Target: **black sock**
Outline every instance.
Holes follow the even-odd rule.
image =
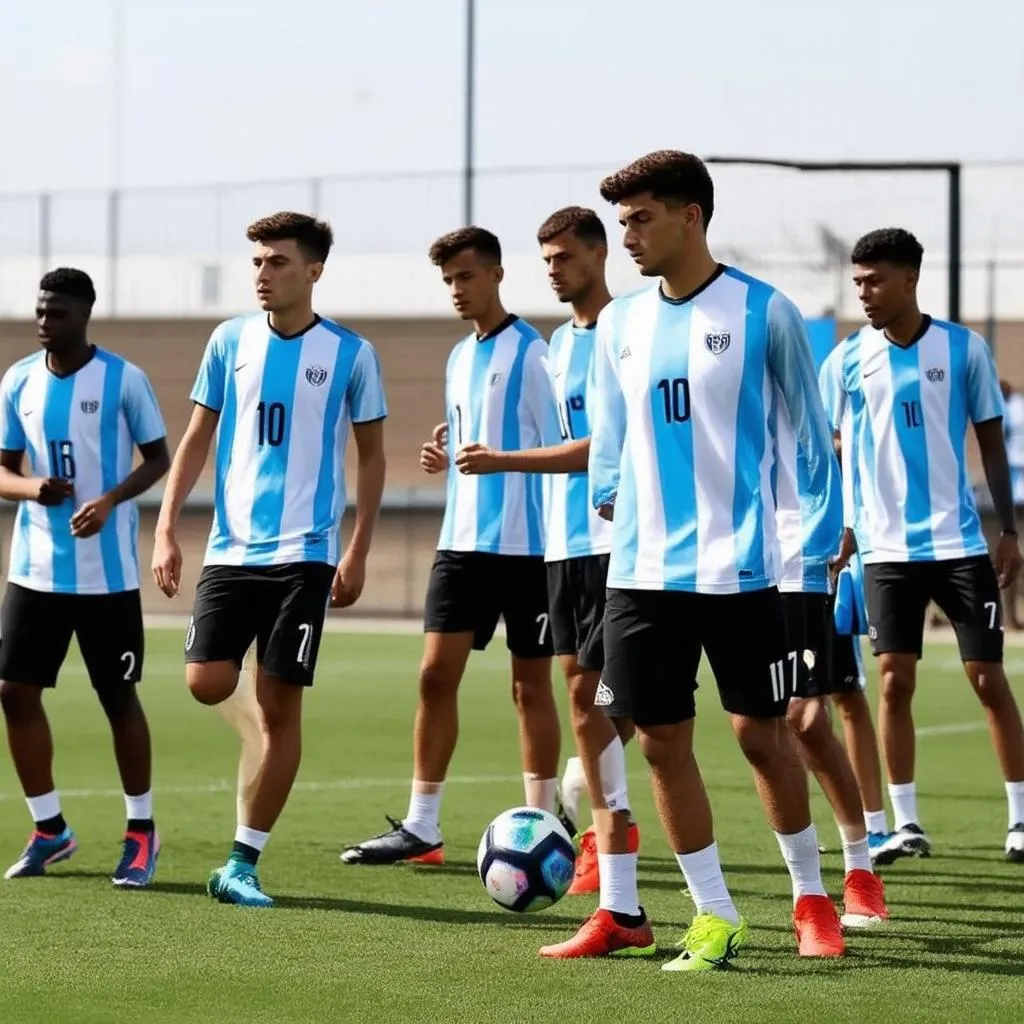
[[[57,815],[44,821],[35,823],[36,830],[43,835],[55,837],[63,833],[67,826],[66,822],[62,814]]]
[[[230,857],[231,860],[241,861],[253,866],[255,866],[260,856],[260,851],[246,844],[236,841],[234,841]]]
[[[633,928],[640,927],[646,919],[645,912],[641,906],[639,914],[635,915],[628,915],[623,913],[612,911],[610,912],[616,924],[622,927]]]
[[[131,832],[136,832],[149,833],[155,831],[155,824],[153,818],[147,819],[129,819],[127,823],[126,831]]]

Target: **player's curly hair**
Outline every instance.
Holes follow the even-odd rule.
[[[268,242],[294,240],[305,257],[311,262],[325,262],[333,245],[333,231],[329,224],[310,215],[287,211],[282,211],[255,221],[246,229],[246,236],[250,242]]]
[[[699,157],[682,151],[663,150],[650,153],[638,159],[621,170],[605,178],[600,184],[600,195],[610,203],[620,203],[647,191],[657,200],[671,206],[695,204],[700,207],[705,228],[710,222],[714,209],[714,185],[706,166]]]
[[[96,300],[96,294],[93,282],[87,273],[77,268],[60,267],[50,271],[43,275],[39,283],[39,290],[72,298],[90,307],[94,305]]]
[[[854,246],[851,256],[851,264],[869,266],[883,262],[920,271],[924,252],[923,247],[915,236],[907,230],[899,228],[885,228],[872,231],[861,237]]]
[[[538,244],[545,244],[564,232],[570,231],[581,241],[592,248],[601,245],[607,244],[607,235],[603,224],[596,212],[591,209],[579,206],[568,206],[553,213],[542,223],[537,234]]]
[[[486,229],[476,226],[468,226],[440,236],[429,248],[429,257],[432,264],[439,267],[464,251],[471,249],[495,264],[501,265],[502,253],[500,242],[496,235]]]

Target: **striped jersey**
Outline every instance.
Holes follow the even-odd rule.
[[[837,553],[843,527],[843,493],[838,461],[832,449],[823,457],[828,464],[825,488],[811,487],[807,457],[799,445],[781,391],[776,387],[772,413],[776,418],[775,429],[777,458],[775,470],[776,524],[781,557],[781,568],[778,585],[781,592],[828,593],[830,589],[828,567],[829,560]]]
[[[301,335],[285,337],[272,330],[265,314],[233,319],[218,326],[209,340],[191,395],[193,401],[220,414],[217,432],[214,516],[204,564],[264,566],[300,562],[318,562],[334,565],[340,560],[340,523],[345,506],[345,455],[349,425],[378,421],[388,414],[377,354],[368,341],[336,323],[319,317]]]
[[[138,514],[134,500],[116,505],[99,533],[84,539],[72,537],[70,521],[78,507],[109,492],[131,474],[135,447],[163,439],[167,434],[156,398],[144,371],[116,355],[96,347],[90,360],[72,374],[60,378],[48,369],[45,352],[36,353],[11,366],[0,384],[2,423],[0,448],[27,453],[28,475],[73,480],[74,496],[55,507],[46,507],[34,501],[21,501],[15,519],[8,576],[11,582],[32,590],[59,593],[96,595],[136,590],[140,587],[137,550]]]
[[[773,487],[778,425],[772,409],[777,387],[806,458],[808,491],[824,491],[829,485],[831,441],[818,392],[804,322],[793,304],[773,287],[732,268],[721,267],[695,294],[679,300],[666,299],[657,285],[614,300],[599,316],[595,371],[596,386],[589,468],[592,504],[615,505],[608,587],[723,594],[765,588],[776,584],[780,570]]]
[[[611,523],[600,517],[590,503],[587,472],[550,474],[545,500],[547,507],[547,536],[545,557],[548,562],[608,553],[611,549]],[[593,356],[596,325],[577,326],[571,320],[555,329],[550,341],[549,370],[553,383],[558,411],[562,442],[587,439],[590,434],[590,413],[594,398]]]
[[[1004,416],[1004,405],[994,361],[985,340],[964,326],[925,318],[916,339],[904,348],[889,341],[883,332],[866,326],[843,341],[822,368],[822,384],[831,421],[841,427],[848,415],[849,457],[844,450],[844,465],[852,469],[850,501],[858,547],[865,563],[937,561],[982,555],[988,552],[967,471],[966,440],[969,425]]]
[[[447,364],[445,382],[446,412],[451,450],[456,453],[461,446],[475,441],[500,450],[511,451],[561,444],[559,418],[548,368],[548,346],[535,328],[516,316],[511,316],[482,339],[473,333],[455,345]],[[498,554],[542,556],[545,550],[544,483],[541,474],[505,473],[464,475],[452,463],[448,470],[446,506],[437,549]]]

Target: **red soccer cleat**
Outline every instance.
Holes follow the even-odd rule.
[[[580,836],[580,851],[577,857],[573,881],[568,891],[567,895],[589,895],[599,891],[600,881],[598,855],[595,832],[592,826]],[[629,823],[627,853],[637,853],[639,848],[639,833],[637,823]]]
[[[799,955],[809,957],[842,957],[845,952],[845,942],[843,938],[839,916],[830,898],[826,895],[803,895],[797,900],[793,914],[793,918],[799,949]]]
[[[616,923],[611,912],[599,908],[581,927],[574,937],[559,944],[542,947],[538,954],[542,957],[563,959],[597,957],[644,957],[653,955],[657,949],[652,929],[647,918],[637,927],[625,927]]]
[[[844,887],[844,913],[841,919],[842,926],[849,928],[865,928],[881,923],[889,919],[889,912],[886,905],[882,880],[876,875],[865,869],[853,869],[846,875]]]

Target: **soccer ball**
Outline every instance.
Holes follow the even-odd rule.
[[[571,838],[556,816],[543,810],[527,807],[518,807],[506,811],[496,817],[486,829],[479,844],[477,862],[479,875],[489,895],[499,905],[513,912],[534,912],[553,905],[566,893],[572,881],[575,864],[575,851]]]

